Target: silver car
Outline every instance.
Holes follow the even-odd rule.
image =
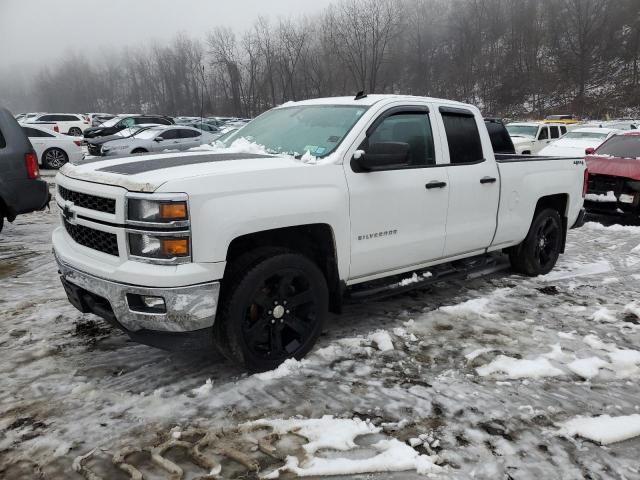
[[[101,156],[108,156],[123,155],[152,152],[160,152],[168,150],[175,150],[182,151],[208,143],[210,143],[216,138],[212,134],[187,126],[174,125],[172,126],[159,126],[146,129],[139,132],[132,136],[121,139],[109,141],[102,145],[101,152]]]

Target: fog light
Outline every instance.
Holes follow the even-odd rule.
[[[149,308],[161,308],[165,310],[166,310],[165,302],[163,298],[162,297],[146,296],[142,296],[142,301],[145,306]]]
[[[133,294],[127,294],[127,301],[130,310],[142,313],[166,313],[166,304],[163,297],[152,296]]]

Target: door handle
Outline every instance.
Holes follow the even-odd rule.
[[[480,179],[480,183],[483,184],[494,183],[498,180],[496,178],[487,176]]]
[[[428,183],[425,186],[426,189],[443,188],[447,187],[447,183],[442,181],[433,181]]]

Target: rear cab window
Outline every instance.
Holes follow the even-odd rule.
[[[454,165],[479,163],[484,161],[484,155],[479,132],[474,114],[470,111],[464,109],[449,107],[440,107],[440,112],[443,120],[449,151],[450,163]]]

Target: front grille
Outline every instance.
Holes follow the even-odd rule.
[[[76,225],[70,224],[65,218],[63,221],[66,231],[75,242],[86,247],[114,256],[119,256],[119,252],[117,240],[117,236],[112,233],[100,231],[81,225]]]
[[[115,200],[98,196],[86,194],[69,190],[59,185],[58,189],[61,196],[65,200],[73,202],[77,206],[106,213],[115,214]]]

